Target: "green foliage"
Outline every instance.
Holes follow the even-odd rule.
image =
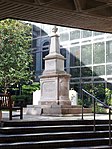
[[[21,90],[22,88],[21,92],[22,94],[21,95],[17,94],[19,92],[18,88],[14,87],[16,88],[12,88],[14,89],[12,90],[16,92],[16,94],[13,94],[12,97],[13,100],[15,105],[16,106],[20,105],[22,101],[22,104],[25,108],[27,104],[28,105],[31,105],[33,101],[33,92],[40,89],[40,84],[36,82],[31,84],[26,85],[22,85],[22,86]]]
[[[40,89],[40,84],[38,83],[34,83],[30,85],[23,85],[22,88],[22,94],[27,95],[31,94],[35,91]]]
[[[79,105],[82,105],[82,101],[79,97],[78,100],[77,104]]]
[[[88,108],[91,107],[92,103],[92,99],[90,98],[85,98],[84,101],[84,107]],[[82,100],[80,99],[78,99],[78,105],[82,105]]]
[[[93,95],[97,98],[103,102],[105,101],[105,91],[104,84],[100,83],[95,84],[91,85],[93,84],[83,84],[82,88],[86,90],[88,92]],[[85,92],[83,95],[84,101],[84,105],[85,107],[89,107],[92,106],[92,102],[93,104],[92,99],[89,95],[88,96]],[[79,101],[80,105],[82,101]]]
[[[103,107],[101,106],[103,105],[101,105],[97,103],[96,102],[95,112],[100,114],[101,113],[107,113],[105,108]],[[92,106],[92,112],[94,112],[94,108]]]
[[[15,95],[12,95],[12,100],[14,101],[14,105],[17,106],[21,104],[21,101],[24,107],[27,105],[31,105],[33,100],[31,99],[33,98],[32,95],[17,95],[19,96]]]
[[[35,83],[27,85],[23,85],[22,88],[22,95],[12,95],[12,98],[16,106],[20,104],[21,100],[23,102],[23,106],[25,106],[29,104],[32,104],[33,98],[33,92],[40,89],[40,84],[35,82]]]
[[[95,112],[98,113],[107,113],[105,108],[100,105],[97,103],[96,105]],[[91,101],[93,99],[89,100],[85,100],[84,103],[84,107],[87,107],[85,108],[90,107],[92,108],[92,112],[94,112],[94,107]],[[78,99],[78,105],[82,105],[82,100],[80,99]]]
[[[104,84],[100,83],[93,86],[93,95],[103,102],[104,102],[105,98],[105,89]]]
[[[29,51],[31,44],[31,26],[20,21],[15,20],[11,19],[5,19],[7,20],[0,21],[0,85],[4,88],[4,92],[13,84],[20,82],[20,80],[28,81],[31,77],[31,71],[29,71],[30,66],[31,68],[32,59],[31,55],[29,52]]]
[[[84,92],[83,96],[84,100],[84,107],[91,107],[92,103],[92,98],[86,94]],[[92,85],[90,84],[83,84],[83,88],[88,92],[91,94],[93,94]],[[81,103],[82,105],[82,100]]]
[[[112,90],[108,89],[110,88],[105,88],[105,92],[106,104],[110,105],[111,107],[112,105]]]

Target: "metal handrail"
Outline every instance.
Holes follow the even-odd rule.
[[[104,103],[98,99],[93,95],[86,91],[87,90],[82,89],[82,121],[84,118],[83,119],[84,115],[83,117],[84,111],[83,113],[84,109],[84,103],[83,92],[90,96],[90,98],[91,96],[93,101],[94,99],[94,122],[93,120],[94,125],[93,130],[96,131],[96,120],[95,113],[96,115],[95,107],[96,109],[95,103],[96,101],[103,105],[103,107],[109,109],[109,144],[111,147],[111,114],[112,106],[109,106]]]

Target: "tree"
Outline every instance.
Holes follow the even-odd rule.
[[[32,57],[30,53],[31,39],[31,25],[25,23],[17,20],[9,19],[4,20],[0,21],[0,84],[3,88],[5,93],[9,87],[14,84],[16,84],[22,81],[28,81],[31,77],[31,73],[30,69],[32,62]]]

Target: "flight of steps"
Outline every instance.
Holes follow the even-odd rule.
[[[63,120],[59,121],[10,121],[6,121],[2,123],[1,122],[0,133],[0,149],[44,149],[42,148],[51,149],[55,148],[62,149],[97,149],[101,149],[112,148],[112,146],[109,146],[109,137],[108,124],[108,120],[97,120],[96,123],[96,132],[93,132],[93,121],[91,120]]]

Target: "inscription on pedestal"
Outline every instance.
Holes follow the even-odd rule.
[[[42,82],[41,86],[42,92],[41,92],[42,94],[42,98],[40,99],[45,100],[52,100],[57,98],[57,94],[56,89],[57,88],[56,81],[51,81],[50,80]]]

